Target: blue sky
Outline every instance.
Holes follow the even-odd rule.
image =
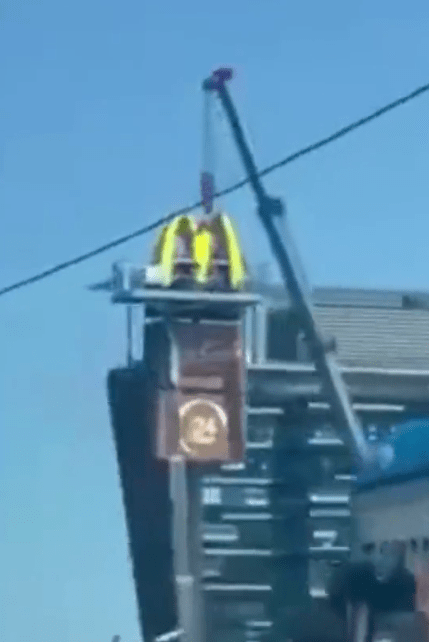
[[[0,286],[6,285],[142,226],[198,198],[202,111],[201,80],[220,65],[233,65],[237,73],[231,88],[260,166],[270,164],[429,81],[429,4],[423,0],[362,0],[358,4],[341,0],[219,0],[215,3],[164,0],[148,1],[77,0],[66,3],[55,0],[4,0],[1,14],[0,187]],[[31,287],[9,294],[0,300],[0,496],[1,640],[12,642],[109,642],[116,632],[127,642],[137,642],[139,636],[121,498],[106,401],[105,380],[108,368],[124,363],[124,310],[111,306],[106,295],[86,292],[85,285],[108,276],[113,260],[145,261],[152,236],[138,240]],[[429,186],[429,96],[424,96],[344,139],[271,175],[265,182],[272,193],[285,198],[298,247],[312,284],[429,289]],[[254,265],[267,260],[269,249],[258,223],[251,194],[243,189],[222,203],[236,217],[247,253]],[[221,188],[243,177],[225,122],[218,116],[218,183]]]

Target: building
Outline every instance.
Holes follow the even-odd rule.
[[[387,541],[402,541],[406,547],[406,555],[405,564],[411,572],[415,572],[415,561],[429,560],[429,418],[422,418],[409,421],[399,426],[378,442],[378,458],[358,477],[354,505],[357,536],[364,556],[370,558],[378,554],[383,543]]]
[[[332,567],[349,555],[352,535],[350,482],[353,478],[352,463],[345,433],[330,423],[329,406],[310,360],[310,353],[296,314],[289,307],[283,287],[264,288],[264,304],[254,312],[247,329],[248,363],[248,447],[246,463],[235,467],[224,466],[217,478],[204,479],[203,500],[206,506],[206,589],[213,614],[223,612],[213,628],[218,628],[220,619],[236,625],[235,639],[261,639],[282,622],[282,635],[299,636],[303,612],[326,597],[326,587]],[[314,291],[315,314],[325,338],[335,340],[337,355],[354,401],[354,406],[365,427],[369,440],[379,440],[404,421],[429,416],[429,296],[424,294],[326,288]],[[375,547],[374,543],[361,542],[367,553]],[[414,538],[410,537],[410,546],[415,547]]]
[[[262,299],[246,315],[244,326],[247,380],[247,440],[245,462],[220,466],[200,478],[204,550],[203,583],[210,642],[239,642],[302,638],[310,621],[317,629],[317,618],[323,616],[323,606],[330,570],[349,555],[352,536],[351,507],[351,483],[353,479],[353,462],[347,432],[331,423],[329,403],[314,367],[298,315],[292,310],[282,286],[253,286],[253,291],[263,293]],[[429,294],[323,288],[313,292],[316,317],[327,340],[335,342],[338,359],[353,402],[370,439],[377,440],[401,422],[429,417]],[[146,377],[141,357],[127,368],[110,373],[110,401],[124,496],[141,620],[152,616],[155,634],[174,627],[174,612],[168,512],[168,471],[165,466],[143,459],[149,442],[143,440],[143,426],[151,422],[138,387]],[[138,277],[115,280],[113,301],[137,305],[144,301]],[[149,472],[157,477],[161,495],[142,491],[142,460]],[[149,580],[159,573],[155,585]],[[311,608],[317,616],[307,617]]]

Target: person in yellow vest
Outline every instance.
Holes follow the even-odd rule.
[[[210,286],[215,279],[217,286],[220,286],[219,275],[215,273],[216,263],[226,262],[227,266],[227,285],[234,290],[238,290],[244,287],[246,276],[246,267],[236,231],[230,218],[225,214],[218,214],[212,219],[199,222],[191,216],[180,216],[174,219],[162,229],[155,246],[154,255],[154,263],[159,266],[163,287],[171,287],[178,277],[187,275],[196,284],[202,287]],[[190,269],[186,270],[187,261]]]

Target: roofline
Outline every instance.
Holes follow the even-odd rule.
[[[404,377],[420,377],[429,378],[429,370],[421,369],[388,368],[376,367],[354,366],[348,366],[340,364],[339,368],[341,372],[347,374],[391,376]],[[260,370],[267,374],[270,372],[277,373],[296,373],[300,374],[309,373],[316,373],[316,368],[313,363],[295,362],[266,362],[261,364],[252,362],[247,364],[247,368],[252,371],[256,371]]]
[[[374,289],[357,287],[356,288],[328,286],[317,286],[312,289],[311,296],[316,307],[328,306],[333,307],[351,307],[409,309],[416,309],[429,310],[429,291],[409,290]],[[290,299],[282,283],[267,284],[253,280],[250,285],[251,290],[269,299],[274,303],[288,303]]]

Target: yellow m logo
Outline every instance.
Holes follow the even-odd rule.
[[[178,243],[179,239],[187,245],[186,252],[193,261],[195,280],[201,284],[206,284],[212,271],[214,259],[218,257],[219,253],[223,253],[228,261],[229,283],[234,290],[243,287],[246,274],[246,268],[235,229],[229,217],[224,214],[220,214],[211,221],[199,224],[190,216],[181,216],[175,219],[163,228],[156,244],[154,255],[155,262],[161,267],[163,284],[167,287],[171,285],[174,279],[175,266],[177,255]]]

